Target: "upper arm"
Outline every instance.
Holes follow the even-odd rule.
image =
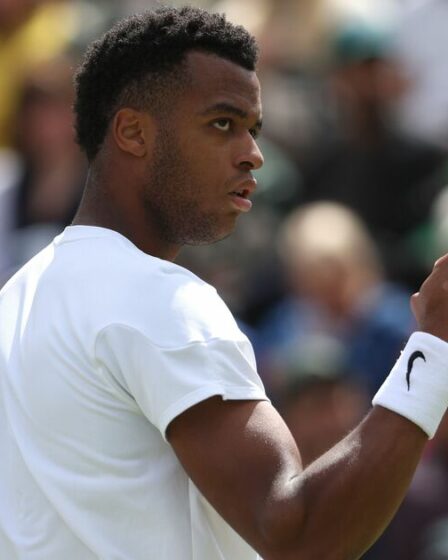
[[[261,554],[269,555],[270,518],[284,500],[289,481],[301,472],[300,456],[296,445],[288,429],[274,408],[267,401],[224,401],[219,397],[213,397],[190,408],[172,421],[167,432],[168,439],[188,475],[206,498],[228,523]],[[282,531],[289,528],[282,514]]]

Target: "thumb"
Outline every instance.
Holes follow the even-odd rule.
[[[448,260],[448,254],[446,254],[444,255],[435,261],[434,268],[439,267],[445,264]]]
[[[410,304],[412,312],[414,315],[417,321],[418,321],[419,317],[420,306],[419,301],[420,296],[420,292],[417,292],[412,295],[410,299]]]

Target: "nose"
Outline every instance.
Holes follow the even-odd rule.
[[[237,158],[237,166],[246,170],[256,170],[262,167],[264,160],[262,153],[255,139],[248,132],[248,140],[244,144],[244,146]]]

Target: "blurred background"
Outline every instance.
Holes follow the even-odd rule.
[[[257,174],[259,185],[252,212],[240,220],[235,235],[211,247],[185,248],[178,262],[216,287],[252,341],[267,391],[291,428],[307,464],[347,433],[368,410],[370,399],[390,369],[415,323],[409,308],[409,295],[417,290],[436,258],[448,250],[448,6],[447,0],[204,0],[189,3],[226,14],[231,21],[245,25],[259,40],[261,55],[258,71],[263,90],[264,128],[260,144],[267,163]],[[25,262],[71,222],[86,178],[86,163],[73,141],[72,76],[86,45],[121,17],[165,3],[145,0],[0,0],[0,287]],[[448,560],[448,419],[429,446],[407,497],[391,527],[364,558],[371,560]]]

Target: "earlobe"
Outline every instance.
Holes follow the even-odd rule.
[[[152,144],[152,127],[149,126],[148,120],[149,116],[145,113],[128,108],[125,108],[118,111],[114,117],[113,126],[113,135],[116,143],[121,150],[136,157],[143,157],[147,155],[149,149]]]

